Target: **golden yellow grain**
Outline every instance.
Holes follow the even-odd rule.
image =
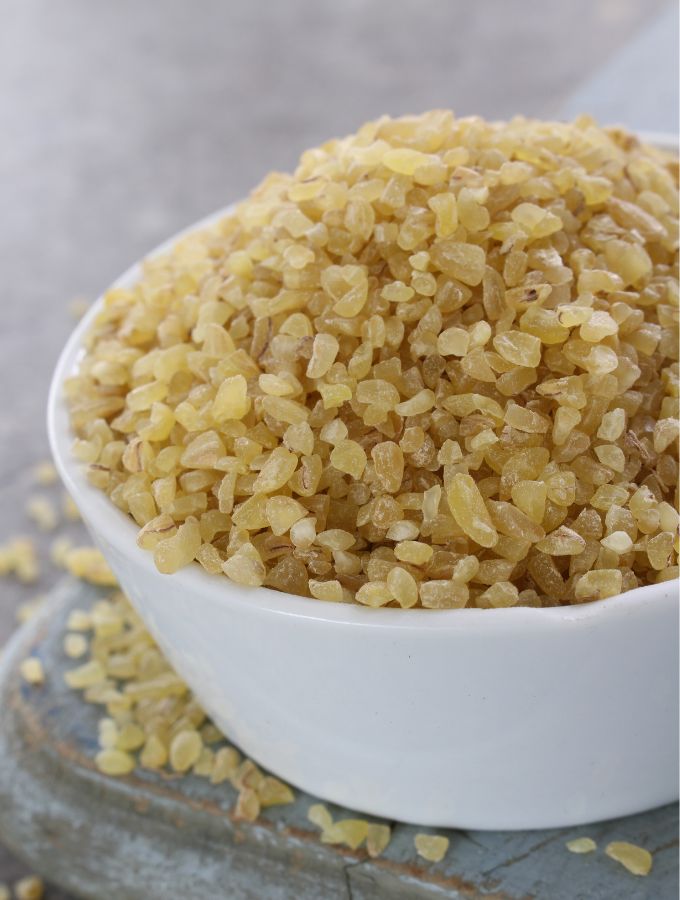
[[[66,551],[64,555],[64,564],[68,571],[75,576],[98,585],[115,586],[117,581],[100,551],[93,547],[78,547]]]
[[[70,659],[79,659],[87,653],[88,645],[87,639],[80,633],[69,633],[64,637],[63,648],[65,653]]]
[[[257,792],[261,808],[265,808],[276,805],[283,805],[288,804],[294,801],[294,794],[291,788],[286,784],[280,780],[272,776],[265,776],[258,787]]]
[[[449,845],[449,838],[444,836],[421,833],[415,835],[414,842],[417,854],[428,861],[433,862],[438,862],[442,860],[448,851]]]
[[[595,841],[588,837],[580,837],[566,842],[566,848],[571,852],[575,854],[586,854],[594,851],[597,849],[597,845]]]
[[[170,746],[170,764],[173,770],[179,772],[184,772],[191,768],[199,759],[203,746],[201,738],[199,733],[195,731],[182,731],[174,737]]]
[[[366,840],[366,849],[370,858],[375,858],[381,855],[387,847],[391,839],[391,830],[390,826],[379,823],[370,823],[368,826]]]
[[[234,747],[224,745],[224,737],[217,727],[210,722],[185,684],[175,675],[123,594],[116,592],[95,603],[90,610],[72,610],[68,618],[64,646],[67,655],[86,659],[81,665],[65,673],[65,682],[73,689],[83,691],[84,701],[102,706],[105,712],[98,724],[99,751],[94,762],[101,773],[116,777],[128,774],[138,765],[149,770],[162,770],[182,774],[192,772],[216,785],[229,780],[239,791],[235,815],[250,820],[256,819],[260,808],[291,803],[295,799],[292,789],[282,781],[263,773],[249,760],[244,760]]]
[[[44,893],[44,885],[42,879],[35,875],[29,875],[16,882],[13,887],[16,900],[42,900]]]
[[[325,804],[317,803],[308,808],[307,817],[309,820],[323,831],[325,831],[332,826],[333,822],[332,817]]]
[[[45,675],[44,668],[40,659],[36,657],[31,656],[22,661],[19,668],[20,673],[23,680],[32,685],[40,685],[44,683],[45,679]]]
[[[76,374],[64,385],[75,435],[74,451],[91,481],[138,524],[140,547],[153,552],[159,571],[169,574],[194,562],[245,587],[266,586],[323,600],[431,609],[584,603],[674,576],[677,564],[678,412],[677,167],[672,159],[619,129],[601,129],[585,115],[570,124],[518,119],[495,124],[438,110],[415,117],[366,123],[356,134],[304,153],[293,175],[270,175],[233,213],[146,263],[138,284],[108,291]],[[29,551],[0,550],[0,570],[35,577]],[[59,548],[70,570],[106,579],[99,566]]]
[[[29,517],[38,527],[42,531],[52,531],[57,526],[58,522],[56,511],[52,503],[47,497],[40,495],[36,495],[29,498],[26,504],[26,512]]]
[[[30,538],[20,537],[15,537],[6,544],[0,546],[0,575],[14,574],[20,581],[26,583],[35,582],[39,576],[40,570],[34,542]]]
[[[369,822],[359,819],[345,819],[334,822],[322,831],[321,838],[322,843],[333,844],[343,844],[353,850],[358,849],[361,844],[367,839],[369,826]]]
[[[615,842],[610,842],[605,849],[606,855],[618,862],[634,875],[640,876],[644,876],[648,875],[652,868],[653,862],[652,854],[644,848],[631,843],[620,841]]]
[[[257,792],[253,788],[243,787],[238,794],[237,801],[234,812],[235,818],[253,822],[257,819],[260,811],[260,803]]]
[[[95,763],[98,769],[104,774],[114,776],[119,776],[128,774],[135,768],[135,761],[132,755],[120,750],[114,749],[103,749],[95,756]]]

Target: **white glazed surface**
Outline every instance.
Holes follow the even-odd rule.
[[[49,397],[48,432],[57,468],[93,536],[160,647],[218,725],[252,758],[294,785],[320,797],[363,812],[426,825],[487,829],[517,829],[565,826],[631,814],[678,798],[678,582],[640,588],[604,601],[573,607],[443,610],[372,609],[293,596],[263,588],[245,588],[206,573],[196,564],[168,577],[157,572],[151,554],[136,547],[136,525],[88,482],[69,452],[72,440],[61,384],[76,367],[84,335],[97,311],[98,302],[75,329],[57,365]],[[135,265],[115,283],[120,286],[132,284],[141,273]],[[190,231],[227,213],[223,210]]]

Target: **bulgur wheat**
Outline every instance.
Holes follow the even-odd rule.
[[[272,174],[222,221],[179,240],[172,251],[146,261],[138,284],[109,290],[91,327],[78,372],[65,383],[78,457],[93,482],[139,525],[141,546],[152,551],[160,571],[170,573],[194,561],[247,587],[262,585],[327,601],[430,608],[540,606],[586,602],[677,577],[678,388],[677,161],[618,128],[602,129],[585,116],[569,124],[518,119],[498,124],[435,110],[420,116],[369,122],[353,135],[305,152],[294,175]]]

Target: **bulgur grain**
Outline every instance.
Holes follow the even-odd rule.
[[[586,854],[595,851],[597,848],[597,844],[592,838],[586,837],[580,837],[566,842],[566,848],[571,852],[575,854]]]
[[[260,801],[257,793],[254,789],[247,787],[243,787],[239,792],[236,805],[234,811],[235,818],[253,822],[258,818],[260,811]]]
[[[89,655],[88,661],[64,674],[65,681],[73,689],[82,690],[85,701],[103,706],[108,714],[99,720],[98,731],[99,752],[94,763],[102,773],[115,777],[128,774],[138,765],[149,770],[169,770],[181,774],[191,772],[216,784],[229,780],[239,792],[235,815],[253,822],[262,807],[291,803],[295,799],[292,789],[282,781],[263,773],[249,760],[244,760],[234,747],[223,745],[224,736],[206,717],[184,683],[174,674],[123,594],[117,591],[107,598],[96,602],[90,610],[73,610],[68,617],[65,649],[73,656]],[[206,744],[223,744],[214,749]],[[93,632],[88,640],[83,632]]]
[[[381,855],[388,846],[391,839],[391,830],[390,826],[379,823],[369,823],[366,838],[366,849],[369,857],[375,858]]]
[[[276,805],[285,805],[294,801],[294,795],[292,789],[286,784],[273,776],[265,776],[258,787],[258,796],[261,808],[265,808]]]
[[[45,675],[44,668],[40,659],[31,655],[22,661],[19,668],[21,676],[28,684],[35,685],[40,685],[44,683],[45,679]]]
[[[100,751],[95,758],[95,763],[97,767],[103,774],[115,776],[119,776],[128,774],[135,768],[135,760],[132,755],[123,751],[112,748],[108,748]]]
[[[166,763],[168,759],[168,751],[166,746],[158,736],[152,733],[147,739],[145,743],[139,758],[140,765],[145,768],[155,770],[161,769]]]
[[[449,838],[444,836],[421,833],[417,833],[414,838],[415,847],[418,855],[430,862],[440,862],[445,856],[449,847]]]
[[[37,875],[29,875],[16,882],[13,887],[16,900],[42,900],[44,893],[44,883]]]
[[[416,117],[367,123],[354,135],[306,152],[294,175],[273,175],[221,222],[183,238],[171,252],[146,261],[139,284],[109,291],[92,326],[79,372],[65,383],[78,456],[92,481],[138,523],[141,546],[152,551],[160,571],[169,574],[194,561],[239,583],[371,606],[476,607],[581,603],[675,576],[677,560],[678,405],[677,168],[672,158],[618,129],[600,129],[586,116],[568,124],[521,119],[495,124],[438,110]],[[353,539],[347,546],[328,536],[343,532]],[[13,564],[0,552],[0,571]],[[617,507],[617,523],[605,521]]]
[[[25,583],[31,583],[37,580],[40,571],[34,542],[30,538],[16,537],[4,545],[0,545],[0,575],[14,574],[21,581]]]
[[[622,841],[610,842],[605,849],[606,855],[618,862],[634,875],[640,876],[644,876],[648,875],[652,868],[653,860],[652,855],[648,850],[633,844]]]
[[[57,515],[53,505],[47,497],[40,495],[29,497],[26,506],[26,514],[33,520],[40,530],[45,531],[51,531],[55,529],[58,523]]]
[[[80,633],[69,633],[64,637],[63,648],[66,655],[72,659],[79,659],[87,653],[88,645],[87,639]]]
[[[117,582],[102,554],[97,548],[84,546],[65,550],[63,560],[66,569],[72,574],[77,577],[99,585],[114,586]]]
[[[326,806],[320,803],[311,805],[308,810],[307,817],[309,820],[323,831],[325,831],[332,826],[333,822],[332,817]]]
[[[331,844],[343,844],[353,850],[358,849],[368,836],[369,823],[365,820],[357,819],[344,819],[333,823],[322,831],[321,838],[322,843]]]

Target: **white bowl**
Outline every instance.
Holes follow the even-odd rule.
[[[639,588],[624,595],[581,606],[484,610],[397,610],[328,603],[259,588],[245,588],[206,573],[196,564],[168,577],[156,571],[151,554],[136,547],[136,525],[88,482],[70,451],[72,437],[61,385],[77,366],[83,338],[100,305],[100,300],[76,328],[58,362],[50,391],[48,417],[49,438],[58,470],[99,547],[160,647],[220,728],[255,760],[294,785],[320,797],[371,814],[428,825],[484,829],[520,829],[565,826],[629,814],[670,802],[678,798],[678,582]],[[117,286],[131,285],[141,274],[137,264],[116,281]]]

